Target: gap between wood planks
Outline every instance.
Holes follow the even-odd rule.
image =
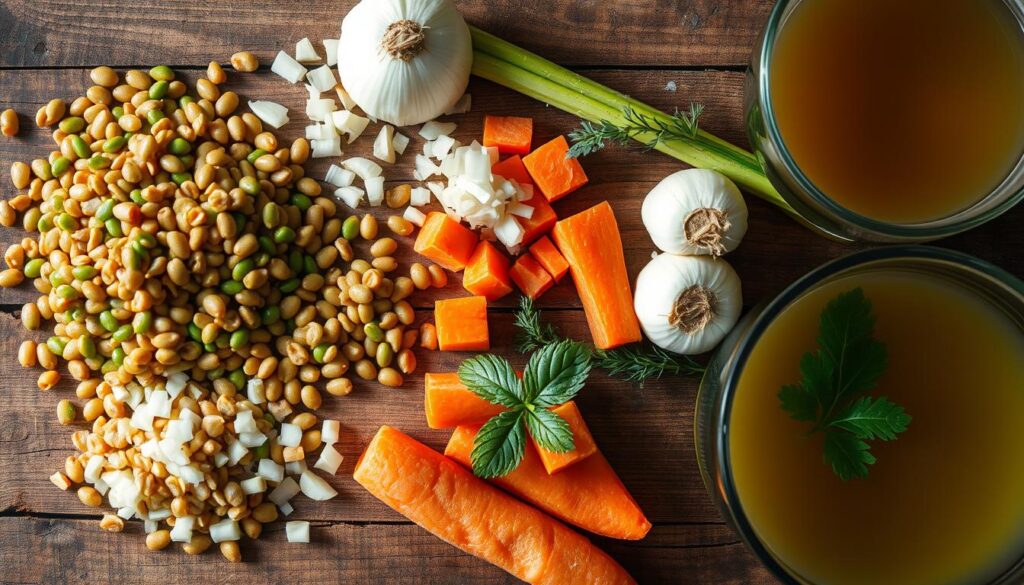
[[[722,64],[682,65],[597,65],[575,66],[567,67],[572,71],[578,72],[599,71],[668,71],[691,72],[723,72],[744,73],[749,69],[747,65]],[[80,70],[87,71],[99,66],[106,65],[104,62],[95,64],[81,65],[18,66],[0,66],[0,71],[18,71],[22,72],[41,71]],[[186,71],[205,71],[208,66],[195,64],[181,65],[165,64],[175,70]],[[147,70],[151,68],[152,64],[144,65],[122,65],[112,66],[117,70],[122,69],[126,70],[133,69]],[[270,63],[262,63],[255,73],[270,73]]]

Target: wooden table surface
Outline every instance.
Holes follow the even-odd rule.
[[[368,495],[350,477],[356,456],[381,423],[393,425],[440,449],[449,433],[427,429],[422,408],[422,376],[414,375],[400,391],[362,383],[350,397],[327,399],[320,414],[342,420],[344,465],[332,482],[341,495],[325,504],[298,498],[293,518],[313,522],[311,545],[287,544],[281,522],[268,526],[261,541],[243,544],[244,564],[227,564],[216,551],[192,558],[174,549],[152,554],[144,549],[141,522],[131,521],[124,534],[109,534],[98,529],[98,510],[83,506],[73,494],[57,490],[47,479],[71,451],[71,429],[57,425],[54,405],[72,394],[68,381],[47,394],[35,389],[36,372],[21,370],[13,356],[26,333],[18,321],[21,305],[35,296],[28,284],[0,295],[0,432],[0,583],[130,582],[277,583],[319,581],[353,583],[514,583],[505,573],[436,539]],[[15,160],[31,160],[50,150],[49,137],[30,123],[37,108],[53,97],[72,98],[89,87],[88,68],[104,64],[122,69],[168,63],[193,81],[212,58],[224,63],[235,50],[254,50],[265,64],[257,74],[230,74],[229,86],[249,98],[281,101],[298,115],[279,133],[290,139],[301,134],[305,90],[268,73],[268,64],[279,48],[291,52],[297,39],[337,37],[340,19],[355,0],[323,2],[104,1],[69,3],[46,0],[0,0],[0,107],[14,107],[23,117],[20,137],[0,140],[0,196],[14,196],[6,171]],[[748,55],[773,2],[766,0],[465,0],[458,2],[468,21],[669,112],[698,100],[706,105],[703,128],[745,146],[742,117],[742,86]],[[579,400],[595,438],[655,526],[640,543],[594,539],[643,583],[715,583],[760,584],[774,582],[724,523],[706,495],[696,465],[693,442],[694,379],[666,379],[638,388],[595,375]],[[728,259],[741,275],[747,306],[763,300],[815,266],[859,248],[819,238],[765,203],[750,197],[750,228],[742,247]],[[663,155],[614,147],[584,160],[590,184],[554,206],[561,217],[609,199],[620,223],[631,275],[635,277],[654,249],[641,223],[638,205],[656,181],[684,166]],[[480,136],[483,113],[534,117],[536,145],[571,129],[578,123],[571,116],[476,78],[471,83],[474,112],[457,117],[457,138],[465,142]],[[980,256],[1024,277],[1024,207],[980,229],[939,243]],[[583,314],[570,278],[542,298],[545,315],[574,337],[588,337]],[[509,346],[512,301],[506,298],[490,316],[494,348],[522,365]],[[452,371],[464,355],[436,353],[421,356],[421,371]],[[447,290],[419,296],[414,304],[428,309],[435,298],[463,294],[456,277]],[[411,156],[387,172],[389,180],[411,180]],[[19,229],[0,230],[3,246],[23,238]],[[329,161],[312,163],[311,175],[321,177]],[[370,150],[370,138],[346,154]]]

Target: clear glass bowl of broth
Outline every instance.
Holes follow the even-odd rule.
[[[773,185],[808,223],[837,239],[884,242],[917,242],[935,239],[969,229],[1000,215],[1024,197],[1024,1],[1012,0],[778,0],[755,53],[746,83],[747,128],[750,140]]]
[[[695,440],[702,477],[724,518],[769,569],[785,583],[823,585],[1004,585],[1024,581],[1024,282],[994,266],[965,254],[924,246],[896,246],[857,253],[821,267],[794,283],[774,300],[746,314],[712,358],[697,397]],[[888,347],[888,366],[872,396],[885,396],[904,407],[914,420],[894,442],[871,441],[875,461],[866,478],[841,481],[823,459],[821,433],[809,434],[809,423],[795,421],[782,409],[777,395],[782,385],[799,383],[801,354],[816,349],[821,309],[839,294],[860,287],[871,302],[876,321],[874,336]]]

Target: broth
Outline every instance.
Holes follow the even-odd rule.
[[[872,219],[895,223],[918,223],[950,216],[976,203],[1006,178],[1024,151],[1024,37],[1017,20],[1002,0],[804,0],[795,7],[779,31],[770,66],[770,96],[782,139],[799,167],[822,192],[845,208]]]
[[[809,581],[822,585],[904,584],[925,585],[972,585],[996,578],[1024,554],[1024,335],[1004,315],[963,288],[920,272],[878,271],[840,278],[802,296],[779,315],[756,344],[740,376],[729,420],[730,465],[741,507],[762,543],[786,566]],[[908,429],[893,442],[871,441],[872,453],[878,457],[867,478],[842,482],[823,461],[821,432],[809,436],[807,423],[795,422],[781,409],[777,393],[782,385],[800,381],[800,355],[817,348],[818,320],[825,305],[839,294],[859,286],[865,291],[877,318],[875,336],[887,346],[890,364],[871,396],[885,396],[904,406],[913,419]]]

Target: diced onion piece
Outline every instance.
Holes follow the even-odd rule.
[[[347,136],[350,144],[356,140],[365,130],[369,124],[369,119],[358,115],[348,110],[341,110],[332,112],[331,119],[338,132]]]
[[[519,245],[522,241],[524,234],[524,230],[515,218],[508,214],[494,225],[494,231],[495,235],[501,243],[510,248]]]
[[[328,65],[324,65],[307,73],[306,78],[312,86],[321,92],[329,91],[338,83],[332,68]]]
[[[416,156],[414,175],[417,179],[423,181],[430,177],[440,173],[440,168],[426,156],[420,154]]]
[[[214,466],[218,468],[222,467],[230,462],[230,457],[222,451],[214,454],[213,457]]]
[[[235,441],[228,444],[227,454],[229,458],[229,464],[234,465],[238,463],[249,451],[240,441]]]
[[[403,217],[415,225],[421,227],[425,224],[426,217],[424,213],[415,207],[410,206],[404,211]]]
[[[256,424],[252,411],[248,410],[242,410],[237,412],[234,421],[234,428],[236,432],[240,434],[247,433],[256,433],[260,432]]]
[[[499,162],[500,154],[498,148],[493,146],[491,147],[486,147],[485,150],[489,158],[491,167]]]
[[[190,422],[178,420],[169,420],[165,428],[163,436],[180,444],[193,440],[193,429]]]
[[[96,483],[100,476],[103,467],[106,461],[104,456],[100,455],[93,455],[87,462],[84,469],[84,479],[89,483]]]
[[[380,206],[383,202],[385,193],[384,192],[384,177],[382,176],[367,178],[364,182],[366,189],[368,203],[372,206]]]
[[[300,459],[300,460],[288,462],[285,463],[285,468],[286,474],[296,476],[301,474],[308,469],[305,459]]]
[[[296,447],[301,443],[303,434],[302,428],[297,425],[289,423],[283,423],[280,428],[280,432],[277,439],[278,444],[285,447]]]
[[[390,125],[384,125],[381,129],[375,140],[373,148],[373,156],[387,163],[394,163],[396,159],[396,153],[393,142],[394,134],[394,127]]]
[[[320,61],[320,57],[316,52],[309,38],[308,37],[302,39],[296,43],[295,58],[298,62],[305,63],[316,62]]]
[[[241,481],[239,484],[244,494],[249,495],[266,492],[267,486],[266,479],[263,477],[258,475],[249,479]]]
[[[310,543],[310,523],[307,521],[290,521],[286,523],[286,531],[287,541],[293,543]]]
[[[334,195],[337,198],[341,200],[352,209],[356,209],[361,201],[365,193],[362,189],[352,186],[347,186],[335,190]]]
[[[135,513],[135,509],[131,507],[122,507],[117,510],[117,515],[123,519],[128,520],[134,517]]]
[[[293,506],[290,503],[286,502],[278,506],[280,513],[284,516],[290,516],[294,510]]]
[[[321,125],[315,123],[305,127],[305,138],[308,140],[316,140],[321,139],[321,131],[320,129]]]
[[[493,191],[489,185],[485,185],[479,184],[471,179],[468,175],[457,176],[456,183],[457,185],[482,203],[490,203],[494,197]]]
[[[178,474],[180,479],[191,485],[197,485],[203,482],[205,478],[201,470],[196,465],[186,465],[182,466],[179,466]]]
[[[431,193],[427,188],[421,187],[416,187],[411,190],[410,201],[410,205],[415,206],[422,206],[430,204]]]
[[[329,474],[334,475],[337,471],[343,461],[343,457],[332,445],[328,444],[323,449],[314,467],[324,471]]]
[[[266,403],[265,389],[263,380],[259,378],[252,378],[247,381],[246,387],[248,399],[254,404],[262,404]]]
[[[508,211],[511,215],[528,219],[532,218],[535,208],[525,204],[517,202],[509,206]]]
[[[193,516],[187,516],[175,518],[175,524],[170,532],[171,540],[174,542],[187,542],[191,541],[193,528],[195,519]]]
[[[268,494],[268,499],[279,507],[285,504],[301,491],[299,485],[295,480],[290,477],[286,477],[277,487]]]
[[[158,522],[167,518],[171,517],[171,512],[169,508],[158,508],[156,509],[150,509],[148,515],[149,520]]]
[[[332,114],[338,110],[337,105],[333,100],[324,98],[310,98],[306,104],[306,115],[311,120],[322,122],[333,125],[330,118]],[[321,128],[321,138],[327,137],[327,132]],[[336,132],[331,133],[336,135]]]
[[[311,499],[318,501],[323,501],[331,499],[337,496],[337,492],[329,485],[327,481],[320,477],[310,470],[306,470],[300,477],[299,483],[302,493]]]
[[[445,112],[445,115],[449,115],[467,113],[471,111],[472,101],[472,95],[467,93],[462,96],[449,110]]]
[[[326,63],[330,66],[334,67],[337,63],[339,39],[323,39],[322,43],[323,43],[325,49]]]
[[[271,71],[280,76],[290,83],[294,84],[301,80],[307,73],[307,69],[285,52],[280,50],[271,66]]]
[[[341,141],[340,137],[336,136],[328,139],[315,140],[311,141],[312,150],[311,154],[312,158],[323,158],[340,156],[343,154],[341,148]]]
[[[340,421],[329,419],[322,422],[321,435],[321,440],[326,444],[331,445],[337,442],[340,438]]]
[[[408,137],[396,132],[392,140],[392,144],[393,148],[398,155],[402,155],[405,151],[409,144],[410,140]]]
[[[445,187],[444,184],[438,181],[434,181],[430,182],[426,182],[426,186],[435,197],[440,198],[441,194],[444,190]]]
[[[361,157],[353,157],[342,162],[343,167],[355,173],[358,177],[364,181],[371,178],[381,176],[382,172],[382,168],[374,162],[368,159]]]
[[[230,518],[225,519],[209,527],[209,534],[214,543],[240,540],[241,536],[241,530],[238,522]]]
[[[168,393],[162,390],[155,390],[146,401],[154,416],[164,418],[170,418],[171,410],[171,402]]]
[[[337,187],[346,187],[352,185],[355,178],[355,174],[348,170],[332,164],[329,168],[325,176],[324,181]]]
[[[480,183],[490,183],[492,179],[490,169],[492,165],[486,152],[478,148],[472,148],[465,153],[463,161],[464,169],[463,174],[467,176],[474,181]]]
[[[419,132],[420,136],[427,140],[434,140],[443,135],[450,135],[457,129],[457,124],[449,122],[444,123],[435,121],[430,121],[423,125]]]
[[[130,419],[130,423],[134,428],[145,431],[153,431],[153,421],[154,417],[148,404],[142,404],[134,410]]]
[[[148,519],[144,521],[144,532],[147,534],[153,533],[159,529],[159,523],[156,521]]]
[[[257,469],[257,474],[269,481],[274,482],[282,482],[284,479],[284,467],[280,464],[276,463],[273,459],[268,458],[260,459]]]
[[[263,100],[264,101],[249,101],[248,105],[250,109],[259,119],[277,129],[278,129],[289,122],[288,111],[286,107],[275,102]]]
[[[357,106],[356,102],[351,97],[349,93],[339,84],[335,86],[336,93],[343,106],[347,110],[354,111]]]
[[[188,375],[183,372],[176,372],[169,375],[165,383],[165,389],[172,399],[177,397],[186,387],[188,380]]]
[[[457,143],[454,139],[446,135],[439,136],[434,142],[432,149],[432,154],[435,158],[442,159],[446,158],[449,155],[453,148]]]

